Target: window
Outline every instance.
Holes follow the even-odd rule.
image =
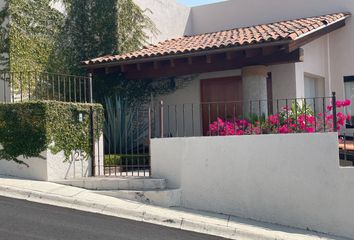
[[[323,78],[309,76],[305,75],[304,79],[305,89],[305,98],[309,98],[324,97],[324,82]]]
[[[312,76],[313,75],[305,75],[304,78],[304,93],[306,100],[306,104],[310,106],[316,113],[323,112],[322,105],[323,105],[322,101],[323,100],[319,98],[325,96],[324,79],[324,78]]]

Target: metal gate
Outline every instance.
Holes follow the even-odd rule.
[[[99,160],[101,166],[100,171],[96,171],[96,175],[110,177],[110,176],[131,177],[151,177],[150,141],[157,125],[157,121],[155,120],[159,114],[151,104],[149,104],[142,106],[133,106],[119,99],[119,97],[114,97],[112,98],[106,98],[104,104],[105,114],[103,134],[104,140],[104,158]]]

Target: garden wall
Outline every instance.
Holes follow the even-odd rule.
[[[30,102],[0,104],[0,174],[39,180],[58,180],[70,178],[86,177],[92,175],[92,162],[91,158],[92,144],[92,137],[91,110],[93,111],[94,121],[93,129],[95,146],[95,167],[94,171],[98,172],[99,159],[103,161],[103,138],[102,134],[103,120],[103,109],[101,105],[95,104],[68,103],[52,101],[28,101]]]
[[[0,175],[10,176],[36,180],[49,181],[87,177],[92,176],[92,162],[90,156],[86,159],[83,158],[83,154],[77,155],[73,150],[72,156],[67,161],[63,152],[53,154],[49,148],[41,153],[39,157],[33,157],[29,158],[19,157],[19,159],[29,166],[2,159],[0,161]],[[95,147],[96,154],[95,162],[95,166],[98,166],[98,159],[99,157],[101,162],[103,158],[103,136],[101,136]],[[102,163],[100,167],[100,172],[104,172]],[[97,173],[97,168],[94,169]]]
[[[354,199],[354,168],[340,168],[338,154],[338,141],[336,133],[319,133],[317,134],[300,134],[212,137],[182,138],[152,139],[151,145],[152,171],[152,177],[167,178],[169,188],[180,188],[182,192],[182,206],[189,208],[233,215],[273,223],[313,230],[336,235],[354,238],[354,230],[352,220],[354,216],[354,209],[349,206]]]

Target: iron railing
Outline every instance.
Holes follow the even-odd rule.
[[[105,156],[100,166],[104,169],[101,175],[108,176],[151,176],[150,157],[150,139],[155,138],[187,137],[206,136],[277,134],[288,133],[345,132],[345,121],[348,120],[345,113],[347,109],[338,102],[334,93],[329,97],[303,98],[220,102],[169,104],[160,101],[144,106],[127,110],[123,114],[120,108],[115,109],[114,117],[109,117],[106,111],[105,132],[104,136]],[[341,151],[341,158],[346,154],[347,159],[354,159],[354,148],[351,153],[348,148]],[[349,158],[350,153],[353,157]]]
[[[16,72],[0,71],[0,102],[10,103],[11,102],[19,102],[31,100],[51,100],[67,102],[92,102],[92,76],[80,76],[60,74],[44,72],[30,71]]]
[[[182,137],[207,136],[236,135],[263,134],[292,133],[307,132],[326,132],[337,131],[338,124],[334,124],[337,120],[337,102],[335,93],[330,97],[302,98],[267,100],[233,101],[227,102],[207,102],[197,103],[167,104],[160,101],[157,107],[150,108],[151,114],[150,125],[150,137],[155,138]]]

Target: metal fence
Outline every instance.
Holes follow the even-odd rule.
[[[32,71],[12,72],[2,71],[0,74],[0,102],[10,103],[11,102],[18,102],[32,100],[51,100],[69,102],[91,102],[90,96],[92,96],[92,76],[80,76],[60,74],[53,73]]]
[[[303,98],[223,102],[168,104],[161,101],[142,106],[130,108],[119,105],[111,106],[106,106],[106,113],[104,137],[105,153],[103,164],[104,172],[100,175],[111,176],[143,176],[147,177],[151,175],[150,156],[150,139],[157,138],[208,136],[246,135],[328,132],[345,132],[345,124],[350,121],[346,114],[344,101],[337,101],[335,93],[329,97]],[[341,138],[347,142],[341,150],[341,159],[354,160],[354,146],[352,150],[348,147],[348,135]]]
[[[151,108],[152,116],[150,136],[159,138],[178,137],[207,136],[268,134],[287,133],[314,132],[326,132],[337,131],[340,124],[333,124],[338,122],[338,108],[335,94],[330,97],[304,98],[265,100],[237,101],[229,102],[217,102],[173,104],[167,104],[160,102],[157,107]]]

